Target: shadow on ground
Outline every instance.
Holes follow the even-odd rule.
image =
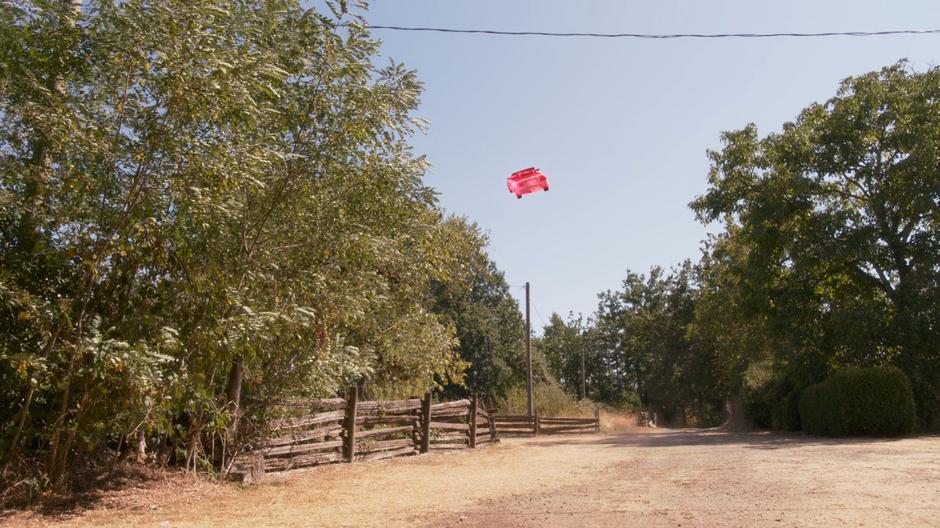
[[[172,476],[179,476],[183,470],[171,470],[126,463],[107,471],[87,471],[74,478],[74,484],[67,490],[56,493],[47,493],[31,500],[25,493],[7,493],[11,497],[4,503],[0,503],[0,525],[4,524],[5,520],[18,513],[27,512],[54,520],[63,520],[96,507],[113,492],[134,489],[145,489]],[[25,487],[26,480],[18,484]]]
[[[887,444],[910,438],[903,437],[828,438],[811,436],[800,433],[758,432],[743,433],[739,432],[725,432],[714,429],[668,429],[650,432],[626,433],[593,437],[583,435],[575,436],[548,436],[538,437],[540,441],[532,443],[532,447],[546,448],[561,445],[570,445],[575,444],[617,447],[658,448],[686,446],[709,446],[732,445],[755,449],[770,450],[816,446],[832,446],[870,444]]]

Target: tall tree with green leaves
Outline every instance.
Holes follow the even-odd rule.
[[[597,384],[594,379],[599,377],[596,368],[599,364],[595,357],[595,351],[590,342],[591,337],[588,333],[589,324],[585,322],[582,316],[569,315],[567,320],[563,320],[556,312],[549,317],[549,322],[543,328],[542,336],[538,341],[538,347],[544,357],[548,367],[559,383],[567,392],[580,398],[594,393]],[[582,368],[584,377],[584,394],[582,394]],[[587,386],[593,389],[587,394]],[[587,378],[591,378],[591,383],[587,383]]]
[[[455,279],[436,282],[432,292],[433,310],[454,326],[459,343],[458,350],[460,357],[467,365],[464,384],[447,386],[446,394],[461,395],[470,392],[498,397],[503,397],[509,387],[525,383],[524,325],[518,304],[511,294],[503,274],[485,253],[486,239],[477,226],[459,218],[451,218],[447,224],[457,232],[455,238],[472,243],[463,248],[464,255],[460,260],[463,273],[451,275]]]
[[[121,451],[131,437],[186,450],[190,465],[202,460],[213,449],[228,449],[249,401],[271,402],[288,395],[329,395],[357,380],[403,380],[427,387],[461,380],[463,369],[452,324],[433,311],[430,294],[435,283],[466,278],[451,230],[422,178],[427,162],[412,153],[407,140],[422,123],[413,116],[422,87],[414,72],[396,63],[377,67],[378,44],[344,2],[328,2],[325,14],[290,0],[272,2],[88,1],[78,14],[68,2],[17,0],[0,8],[0,401],[4,474],[17,463],[61,483],[78,461],[99,456],[107,444]]]
[[[727,216],[735,227],[729,234],[744,253],[741,266],[735,272],[744,303],[758,311],[780,344],[774,350],[801,387],[817,381],[841,366],[894,364],[902,368],[914,384],[920,418],[934,424],[940,416],[940,296],[940,223],[940,67],[917,73],[902,62],[875,72],[846,79],[832,100],[810,106],[779,132],[760,138],[755,126],[724,134],[724,149],[710,153],[712,161],[708,192],[691,204],[705,223]]]

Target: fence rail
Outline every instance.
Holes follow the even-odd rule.
[[[312,413],[272,420],[265,425],[269,437],[258,449],[236,458],[229,473],[232,477],[248,483],[260,480],[266,472],[273,472],[329,463],[365,461],[426,453],[433,450],[458,450],[498,441],[499,436],[529,436],[543,434],[578,434],[599,432],[599,417],[597,409],[593,418],[547,417],[497,414],[495,409],[487,409],[477,397],[433,404],[430,392],[423,397],[392,401],[358,401],[358,392],[352,389],[347,397],[307,401],[293,400],[282,406],[295,412],[300,409],[317,411]]]
[[[494,415],[493,420],[497,434],[501,436],[532,436],[542,434],[561,434],[566,433],[570,434],[595,433],[600,431],[599,414],[597,409],[593,418],[546,417],[521,415]]]
[[[291,401],[284,408],[315,409],[315,413],[273,420],[266,424],[270,436],[260,448],[237,458],[229,472],[231,476],[244,482],[259,481],[266,472],[281,471],[328,463],[364,461],[426,453],[432,450],[449,450],[474,448],[480,444],[499,441],[491,413],[484,409],[477,397],[434,404],[429,393],[423,397],[393,401],[358,401],[358,393],[352,389],[347,398],[334,398],[307,402]]]

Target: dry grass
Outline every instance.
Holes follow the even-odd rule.
[[[600,428],[603,433],[613,433],[636,432],[645,428],[638,426],[638,419],[636,415],[632,413],[624,411],[612,411],[602,410],[600,413]]]

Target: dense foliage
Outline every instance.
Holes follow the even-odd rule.
[[[518,304],[511,294],[503,274],[481,249],[472,253],[464,262],[466,280],[460,283],[439,281],[433,291],[433,309],[454,325],[459,343],[457,351],[461,359],[466,362],[465,383],[460,385],[452,384],[445,388],[444,396],[462,396],[471,392],[495,397],[504,395],[511,387],[525,384],[527,370],[524,351],[525,327]],[[477,230],[470,226],[474,234]]]
[[[902,371],[894,366],[874,368],[847,368],[836,372],[820,383],[809,387],[803,391],[799,404],[799,412],[804,430],[810,433],[833,436],[856,435],[893,435],[910,433],[914,427],[916,418],[914,397],[910,383]]]
[[[761,139],[753,126],[725,135],[725,149],[712,154],[713,166],[709,191],[692,205],[704,220],[725,218],[733,227],[728,236],[746,252],[731,268],[752,321],[759,321],[774,344],[769,350],[780,372],[797,391],[824,378],[831,372],[849,366],[896,365],[912,380],[921,419],[926,426],[936,421],[940,407],[940,305],[938,275],[940,268],[940,233],[937,222],[940,197],[940,68],[916,74],[900,64],[844,81],[836,96],[826,103],[812,105],[779,132]]]
[[[682,267],[664,280],[655,269],[647,280],[630,273],[621,292],[601,294],[599,309],[588,326],[566,325],[589,341],[588,395],[610,402],[621,402],[634,391],[647,409],[708,423],[716,421],[716,399],[725,399],[728,410],[749,409],[758,425],[794,428],[799,426],[798,399],[802,390],[847,367],[896,366],[911,380],[921,427],[940,426],[940,162],[940,67],[917,74],[901,63],[844,81],[835,97],[824,103],[811,105],[780,131],[761,138],[753,125],[723,135],[723,149],[708,153],[712,162],[707,192],[690,204],[704,223],[723,221],[724,231],[708,240],[699,265]],[[546,329],[546,336],[571,356],[580,355],[580,349],[563,341],[559,318]],[[574,358],[556,353],[552,365],[565,381],[571,378]]]
[[[567,322],[553,314],[538,345],[563,386],[572,394],[579,394],[583,353],[586,396],[590,399],[617,407],[637,410],[641,408],[657,413],[662,422],[681,424],[704,424],[719,421],[724,399],[715,390],[716,383],[708,356],[711,352],[688,332],[694,319],[698,292],[695,284],[697,272],[687,261],[683,266],[668,273],[659,268],[652,269],[649,275],[630,273],[623,282],[621,290],[602,292],[597,312],[589,322],[571,316]]]
[[[353,382],[408,385],[418,390],[461,383],[469,363],[472,383],[505,387],[522,329],[499,272],[486,260],[483,236],[461,219],[446,219],[422,178],[427,162],[411,153],[407,140],[422,122],[412,116],[422,87],[413,72],[398,64],[376,67],[378,44],[341,1],[322,14],[291,0],[264,2],[87,1],[6,2],[0,9],[0,410],[0,455],[5,479],[19,467],[38,476],[30,484],[59,483],[75,468],[110,451],[119,455],[129,443],[187,464],[218,460],[251,407],[291,396],[330,395]],[[496,358],[481,358],[490,345],[498,347]]]

